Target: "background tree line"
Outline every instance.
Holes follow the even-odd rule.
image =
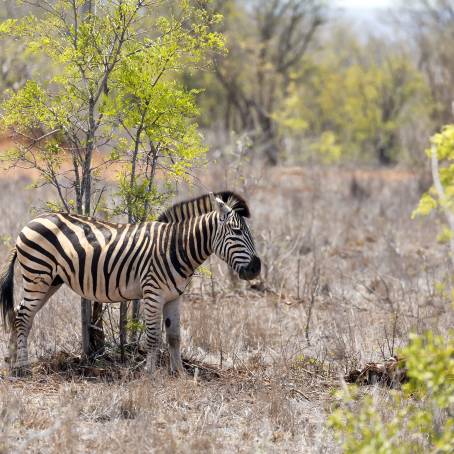
[[[244,2],[230,0],[226,2],[214,2],[213,8],[225,17],[218,29],[225,35],[229,53],[215,58],[213,73],[204,73],[195,81],[188,77],[189,82],[205,89],[201,97],[203,127],[242,133],[247,132],[254,145],[254,156],[259,155],[271,164],[285,161],[302,162],[314,157],[328,159],[338,158],[390,164],[400,161],[421,162],[427,137],[434,131],[453,120],[454,75],[454,52],[451,44],[454,31],[454,3],[450,0],[402,2],[401,7],[376,18],[380,31],[374,30],[368,33],[366,25],[354,26],[332,3],[318,0],[272,0]]]
[[[213,55],[209,71],[205,65],[197,70],[182,67],[177,78],[188,88],[200,89],[197,99],[202,129],[212,132],[247,134],[254,146],[254,155],[273,165],[287,160],[299,162],[321,155],[324,159],[343,158],[388,164],[401,160],[420,161],[426,137],[453,119],[454,78],[454,50],[451,44],[454,31],[454,6],[451,0],[417,0],[409,4],[405,2],[391,14],[376,17],[382,31],[368,34],[360,27],[355,28],[333,3],[322,0],[271,0],[243,2],[237,0],[193,2],[197,7],[223,17],[209,26],[212,30],[223,34],[229,52]],[[5,37],[0,52],[0,85],[2,89],[16,90],[33,76],[47,77],[41,70],[46,64],[45,59],[27,53],[14,38]],[[3,18],[16,17],[30,12],[31,1],[18,6],[14,0],[4,0]],[[169,8],[168,2],[161,2],[161,8]],[[33,13],[42,15],[42,8],[37,8]]]

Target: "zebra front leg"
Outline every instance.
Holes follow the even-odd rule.
[[[166,329],[166,337],[169,349],[170,357],[170,367],[171,373],[178,374],[184,374],[184,369],[181,358],[180,347],[180,296],[178,298],[165,304],[163,309],[164,317],[164,322]]]
[[[146,329],[146,345],[147,351],[146,370],[150,375],[154,375],[156,371],[158,355],[161,342],[161,332],[162,312],[163,304],[161,299],[158,295],[150,294],[146,294],[144,297],[144,313]]]

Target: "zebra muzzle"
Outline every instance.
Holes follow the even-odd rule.
[[[242,279],[246,280],[250,280],[255,278],[260,274],[261,268],[261,261],[259,257],[255,256],[254,256],[246,267],[242,268],[239,273],[239,277]]]

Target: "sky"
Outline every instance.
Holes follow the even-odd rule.
[[[391,9],[396,9],[404,3],[400,0],[334,0],[334,4],[344,13],[339,15],[335,12],[335,16],[346,18],[355,26],[358,31],[364,32],[366,37],[371,33],[375,35],[389,35],[389,24],[385,19],[384,11],[385,12]]]
[[[343,8],[354,9],[367,9],[386,8],[391,7],[393,3],[395,4],[396,2],[392,0],[336,0],[337,5]]]

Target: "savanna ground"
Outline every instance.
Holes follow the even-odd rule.
[[[170,377],[164,367],[152,381],[138,368],[117,366],[113,373],[100,363],[91,369],[64,370],[64,365],[76,364],[80,346],[80,311],[78,298],[67,289],[60,290],[37,316],[30,338],[30,352],[34,362],[32,377],[8,378],[5,362],[0,383],[0,452],[328,452],[341,450],[325,420],[336,404],[335,390],[341,387],[343,374],[357,365],[386,358],[407,342],[408,332],[429,329],[443,333],[454,323],[448,304],[434,288],[449,268],[445,246],[436,244],[434,221],[409,219],[427,182],[421,176],[402,170],[356,170],[316,167],[237,170],[234,165],[218,166],[202,181],[212,189],[230,187],[245,195],[252,210],[251,224],[264,265],[261,281],[246,283],[235,279],[218,259],[211,259],[206,270],[195,277],[183,300],[183,355],[193,367],[188,377]],[[0,251],[3,258],[23,225],[52,193],[46,189],[24,189],[31,180],[24,174],[2,174],[0,180]],[[115,305],[106,316],[106,330],[110,340],[118,309]],[[388,390],[371,386],[366,390],[386,402]],[[0,334],[0,355],[5,357],[7,335]],[[20,284],[17,279],[16,299],[20,298]]]

